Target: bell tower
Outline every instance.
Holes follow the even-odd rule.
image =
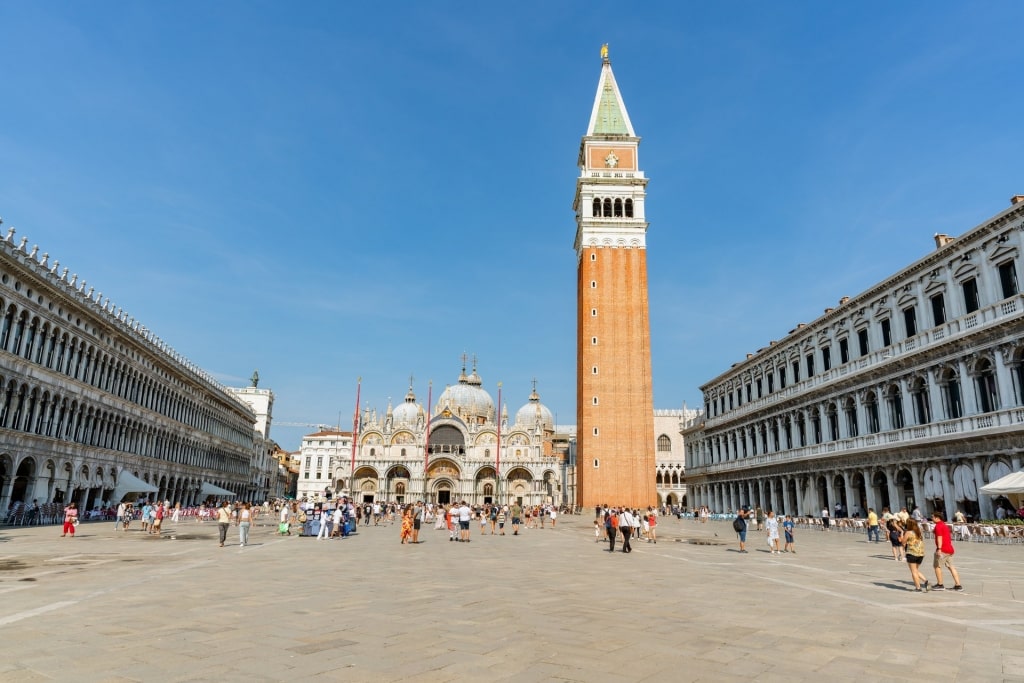
[[[577,383],[577,458],[578,504],[586,508],[602,504],[644,507],[656,504],[654,435],[646,257],[645,189],[648,182],[638,164],[638,142],[615,79],[606,45],[601,48],[602,68],[588,128],[580,146],[574,208],[577,226],[575,244],[578,266]]]

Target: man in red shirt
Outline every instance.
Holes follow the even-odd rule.
[[[942,571],[943,567],[949,570],[955,582],[953,591],[963,591],[958,573],[953,563],[954,548],[952,542],[951,531],[944,521],[944,514],[940,511],[932,512],[932,518],[935,524],[934,531],[936,546],[933,565],[935,570],[937,583],[932,588],[933,592],[945,590]]]

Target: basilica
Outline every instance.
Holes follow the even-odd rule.
[[[418,402],[411,383],[402,403],[393,407],[390,402],[383,413],[369,408],[362,410],[358,426],[354,458],[346,459],[340,454],[332,459],[331,484],[336,492],[352,495],[358,502],[383,501],[409,502],[423,500],[444,504],[463,500],[475,504],[519,502],[522,506],[561,502],[566,481],[565,458],[559,447],[552,412],[541,402],[535,386],[526,403],[511,416],[507,404],[496,405],[494,398],[483,387],[475,365],[467,376],[465,362],[456,384],[447,386],[429,412]]]

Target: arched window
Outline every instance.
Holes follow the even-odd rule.
[[[592,204],[592,216],[596,217],[600,217],[601,213],[601,198],[594,198]]]
[[[623,210],[622,201],[619,197],[614,200],[614,204],[613,213],[614,217],[623,217]]]
[[[848,434],[851,438],[857,436],[859,432],[858,417],[855,403],[852,398],[848,398],[844,403],[843,409],[847,420]]]
[[[612,217],[612,202],[610,198],[605,198],[603,204],[603,217]]]
[[[627,198],[624,203],[625,207],[625,216],[629,218],[634,217],[633,204],[633,200]]]
[[[657,451],[660,453],[671,452],[671,440],[669,436],[663,434],[658,437],[657,442]]]

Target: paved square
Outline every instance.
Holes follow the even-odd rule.
[[[446,532],[424,528],[419,546],[399,545],[399,527],[363,527],[352,539],[327,541],[275,535],[273,525],[255,527],[250,546],[240,548],[232,526],[229,547],[218,548],[215,523],[170,525],[163,539],[115,532],[113,522],[82,524],[78,539],[60,538],[60,527],[0,528],[0,632],[5,654],[0,663],[2,681],[296,681],[684,681],[903,680],[1024,681],[1024,547],[959,542],[956,560],[966,592],[914,594],[906,565],[892,560],[888,543],[869,544],[861,534],[797,530],[797,555],[770,555],[761,537],[752,532],[748,555],[739,555],[729,523],[662,520],[658,544],[636,543],[633,554],[611,553],[595,541],[589,515],[560,517],[557,529],[528,529],[519,536],[480,536],[475,523],[471,543],[449,543]]]

